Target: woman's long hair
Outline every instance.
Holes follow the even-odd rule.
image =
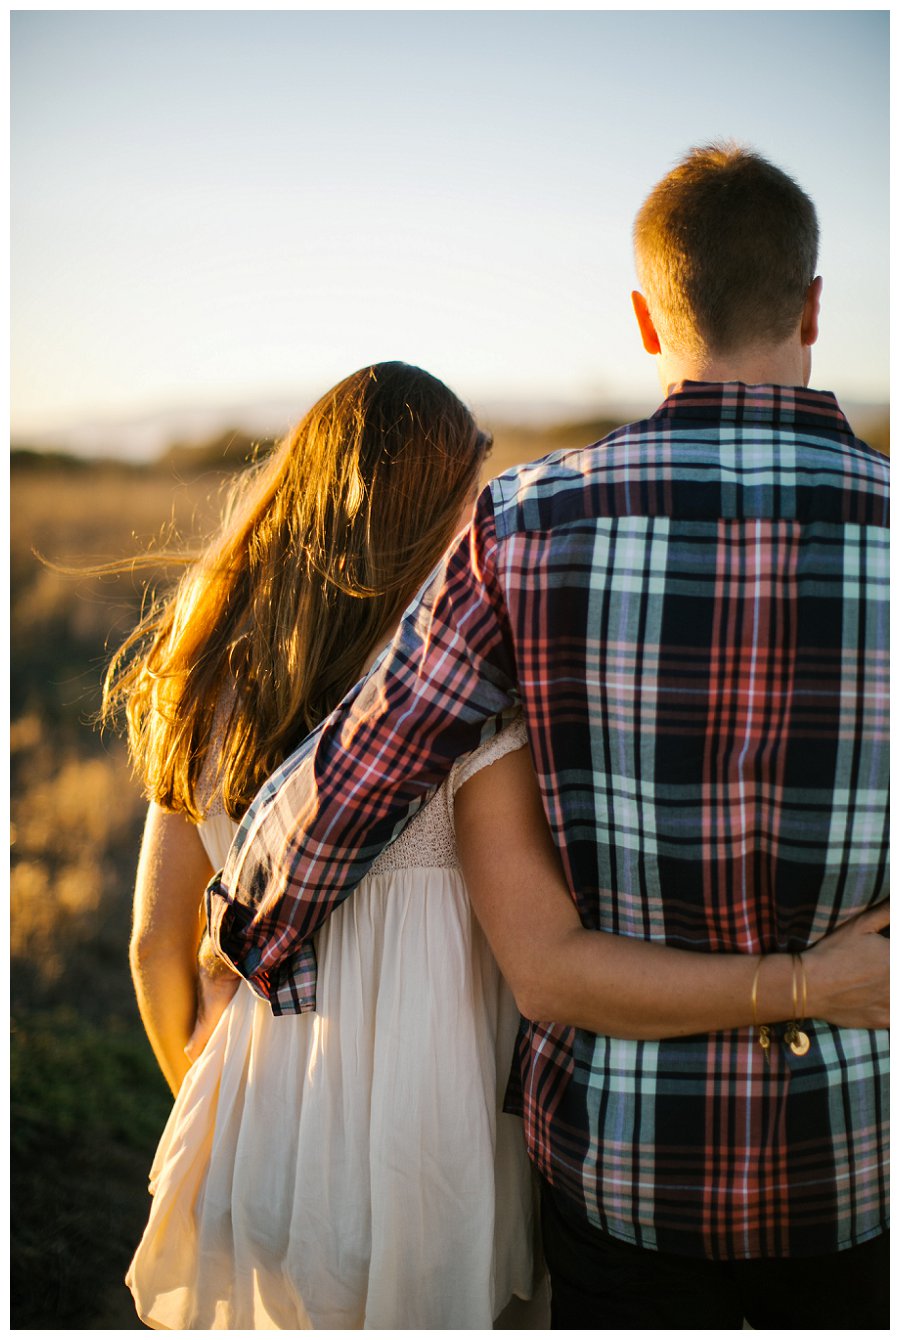
[[[199,782],[208,758],[228,814],[239,819],[259,787],[303,737],[327,715],[359,677],[370,654],[391,629],[454,535],[467,499],[473,498],[489,437],[479,431],[470,412],[440,381],[418,368],[392,361],[360,369],[328,392],[261,466],[247,470],[221,528],[190,566],[170,597],[155,602],[114,656],[106,676],[101,717],[107,722],[125,705],[130,755],[150,800],[199,820],[206,806]],[[202,791],[208,794],[209,770]]]

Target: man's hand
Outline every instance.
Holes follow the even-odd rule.
[[[238,988],[241,978],[215,951],[207,934],[204,934],[198,951],[197,1006],[194,1028],[184,1052],[192,1063],[197,1060],[210,1038],[222,1014]]]

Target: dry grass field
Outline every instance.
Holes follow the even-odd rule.
[[[215,509],[220,476],[211,473],[178,482],[172,472],[14,462],[11,477],[11,683],[12,1265],[12,1326],[31,1329],[138,1326],[122,1277],[146,1216],[146,1172],[170,1102],[139,1024],[127,967],[131,888],[144,807],[119,738],[101,737],[93,725],[105,659],[137,617],[141,584],[133,578],[72,578],[39,564],[32,549],[58,562],[82,565],[125,557],[158,542],[172,517],[187,532]]]
[[[144,578],[65,576],[40,564],[32,550],[61,565],[83,566],[121,559],[160,545],[172,524],[185,535],[203,531],[220,509],[222,487],[246,446],[230,438],[201,453],[174,451],[156,467],[130,468],[14,455],[11,477],[11,665],[12,1143],[12,1326],[21,1329],[140,1329],[122,1279],[147,1214],[147,1171],[171,1101],[141,1029],[127,967],[132,882],[144,807],[119,738],[99,735],[93,724],[105,661],[137,618]],[[492,474],[556,448],[591,442],[614,424],[578,424],[546,434],[526,431],[499,433],[487,470]]]

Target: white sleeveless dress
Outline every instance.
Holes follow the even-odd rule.
[[[487,1329],[515,1296],[535,1302],[513,1306],[503,1326],[546,1327],[549,1322],[535,1233],[536,1203],[520,1120],[501,1112],[518,1020],[516,1007],[470,908],[455,852],[453,793],[470,775],[525,742],[524,726],[516,722],[456,765],[448,779],[317,934],[318,1011],[278,1018],[242,983],[180,1090],[151,1169],[152,1214],[127,1276],[141,1320],[154,1329]],[[222,864],[236,827],[222,812],[210,816],[199,829],[214,868]]]

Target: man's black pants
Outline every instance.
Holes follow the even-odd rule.
[[[745,1317],[754,1329],[889,1329],[889,1233],[830,1256],[721,1262],[680,1256],[640,1248],[618,1240],[590,1225],[570,1203],[542,1179],[541,1212],[544,1249],[552,1288],[551,1321],[552,1329],[741,1329]]]

